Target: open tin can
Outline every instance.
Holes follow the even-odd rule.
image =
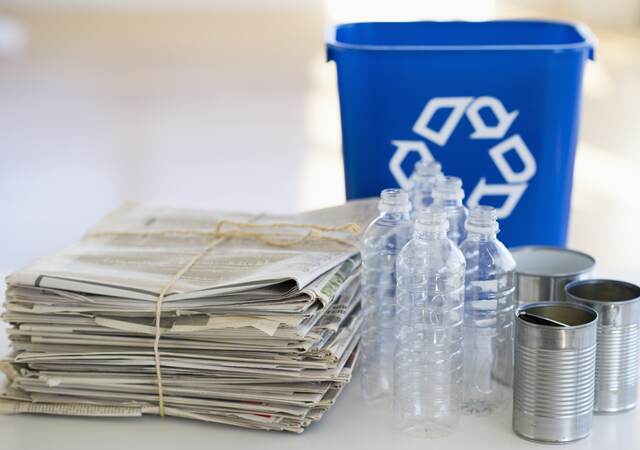
[[[596,336],[597,312],[587,306],[565,302],[545,302],[523,305],[516,312],[513,423],[514,432],[525,439],[549,443],[566,443],[581,439],[590,434],[593,411],[596,354]]]
[[[567,301],[587,305],[598,312],[595,398],[594,411],[598,413],[613,413],[625,411],[635,407],[637,398],[640,349],[640,287],[634,284],[615,280],[594,279],[573,282],[566,286]]]

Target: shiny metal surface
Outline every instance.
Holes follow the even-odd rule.
[[[585,253],[565,248],[545,246],[525,246],[511,248],[510,250],[517,264],[516,298],[519,304],[524,304],[545,301],[565,301],[565,286],[572,281],[586,279],[591,276],[595,267],[595,259]]]
[[[523,305],[516,312],[515,360],[513,423],[513,431],[523,438],[540,442],[559,443],[571,442],[588,436],[591,430],[594,394],[596,351],[596,335],[597,313],[587,306],[571,303],[546,302]],[[540,317],[549,319],[541,322]]]
[[[567,300],[589,306],[598,312],[595,398],[594,411],[598,413],[612,413],[624,411],[634,408],[637,401],[640,349],[640,286],[621,281],[594,279],[574,282],[566,286]]]

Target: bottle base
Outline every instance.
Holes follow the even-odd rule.
[[[462,411],[464,415],[470,415],[482,417],[486,417],[491,416],[498,413],[504,409],[501,405],[480,401],[471,401],[463,403],[462,407]]]
[[[398,429],[404,433],[416,437],[434,439],[445,437],[452,434],[456,427],[451,425],[446,425],[434,423],[411,423],[413,424],[399,425]]]

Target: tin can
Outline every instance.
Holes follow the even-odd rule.
[[[581,439],[589,435],[592,421],[595,379],[597,314],[595,310],[583,305],[571,303],[546,302],[523,305],[516,312],[515,369],[514,383],[513,432],[526,439],[550,443],[565,443]]]
[[[510,250],[516,262],[516,297],[519,304],[550,301],[565,301],[565,285],[575,280],[590,278],[595,266],[595,259],[587,254],[577,251],[560,247],[538,246],[513,247]]]
[[[629,410],[635,407],[637,398],[640,349],[640,287],[631,283],[613,280],[596,279],[592,280],[575,281],[565,287],[567,300],[589,306],[598,312],[595,400],[594,413],[614,413]]]

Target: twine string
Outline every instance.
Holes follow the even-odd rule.
[[[324,234],[328,232],[347,232],[354,235],[359,234],[361,230],[358,224],[348,223],[338,226],[328,226],[316,224],[280,223],[259,224],[248,222],[242,222],[227,220],[220,220],[213,231],[207,230],[172,229],[144,231],[97,231],[89,233],[87,237],[167,237],[200,238],[210,237],[215,239],[228,238],[243,238],[256,240],[267,245],[284,248],[296,246],[308,241],[319,240],[330,241],[358,248],[356,244],[350,240]],[[251,231],[245,229],[261,230],[275,228],[306,229],[307,233]],[[234,227],[230,229],[222,229],[230,226]]]
[[[98,231],[90,233],[86,237],[165,237],[169,236],[193,238],[214,237],[211,241],[187,262],[161,289],[155,303],[155,323],[153,349],[156,380],[158,396],[159,415],[165,417],[164,393],[161,366],[161,358],[159,345],[162,334],[161,322],[162,316],[162,303],[175,284],[179,280],[202,258],[213,248],[228,238],[237,238],[254,239],[266,245],[283,248],[293,247],[311,240],[321,240],[330,241],[358,248],[355,243],[349,240],[323,234],[327,232],[348,232],[354,235],[360,234],[360,227],[354,223],[347,223],[337,226],[328,226],[317,224],[277,223],[262,224],[225,220],[220,220],[213,231],[174,229],[151,231]],[[307,229],[307,233],[246,231],[247,229],[259,230],[276,228]],[[229,230],[222,229],[229,226],[234,227]]]

